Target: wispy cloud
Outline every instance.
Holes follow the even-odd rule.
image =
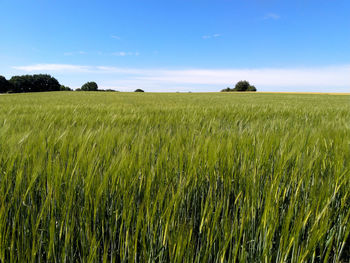
[[[325,88],[332,88],[332,91],[336,90],[350,89],[350,65],[306,68],[287,68],[283,69],[277,68],[237,69],[147,69],[125,68],[102,66],[90,66],[57,64],[38,64],[26,66],[17,66],[12,68],[24,72],[39,72],[59,74],[63,74],[67,73],[74,74],[81,73],[100,80],[102,86],[115,87],[120,89],[129,90],[136,88],[143,87],[153,91],[159,91],[196,90],[201,91],[205,90],[210,91],[217,91],[227,86],[231,86],[239,80],[248,80],[260,90],[287,90],[291,91],[301,89],[304,91],[320,91]]]
[[[115,35],[111,35],[111,38],[118,40],[122,39],[120,37],[120,36]]]
[[[126,52],[123,51],[119,52],[115,52],[111,53],[111,55],[116,56],[122,56],[120,57],[129,56],[138,56],[141,54],[138,52]]]
[[[65,73],[80,73],[109,74],[113,74],[142,75],[149,71],[148,70],[128,68],[122,68],[106,66],[88,66],[84,65],[62,64],[33,64],[35,65],[19,66],[13,66],[12,68],[19,71],[35,73],[35,72],[56,73],[60,74]],[[153,70],[149,70],[150,73]]]
[[[263,19],[266,20],[270,19],[275,20],[279,20],[281,18],[279,14],[273,13],[269,13],[265,15]]]
[[[209,39],[221,37],[221,34],[212,34],[210,35],[204,35],[203,34],[202,39]]]
[[[92,68],[88,66],[73,65],[67,64],[34,64],[36,65],[20,66],[14,66],[13,69],[14,69],[27,72],[36,72],[40,71],[47,72],[90,72],[88,71]]]
[[[65,52],[64,55],[66,56],[81,55],[87,54],[87,52],[83,51],[77,51],[73,52]]]
[[[116,56],[120,57],[131,56],[138,56],[141,54],[138,52],[128,52],[124,51],[112,52],[105,52],[99,51],[95,54],[98,54],[100,56]]]

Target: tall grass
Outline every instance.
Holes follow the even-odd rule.
[[[59,93],[0,95],[0,262],[271,262],[350,262],[350,96],[261,94],[181,94],[73,93]]]

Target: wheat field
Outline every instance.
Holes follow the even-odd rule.
[[[119,93],[91,92],[54,92],[31,94],[12,94],[0,96],[0,262],[327,262],[350,262],[350,95],[287,94],[187,93]]]

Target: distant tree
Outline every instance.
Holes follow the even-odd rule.
[[[0,93],[4,93],[9,92],[11,88],[11,84],[9,82],[5,77],[1,76],[0,77]]]
[[[141,89],[137,89],[133,92],[143,92],[145,91]]]
[[[46,74],[41,74],[37,75],[34,75],[32,76],[33,80],[33,84],[32,91],[36,92],[51,91],[60,91],[60,88],[61,86],[57,80],[51,76]]]
[[[98,84],[97,86],[96,82],[88,82],[84,84],[81,88],[82,91],[97,91],[98,89]]]
[[[62,85],[60,87],[60,91],[72,91],[72,89],[66,86]]]
[[[248,81],[240,81],[234,86],[236,87],[232,90],[235,91],[247,91],[250,86],[250,85]]]
[[[12,85],[10,92],[14,93],[33,92],[57,91],[61,90],[60,89],[60,85],[58,81],[54,78],[49,75],[45,74],[39,74],[37,75],[32,75],[14,76],[10,79],[11,87]]]
[[[256,87],[254,86],[248,86],[250,87],[246,90],[248,91],[252,91],[253,92],[257,91]]]
[[[77,88],[77,89],[74,90],[76,91],[82,91],[81,88]]]
[[[239,81],[235,86],[235,88],[231,89],[228,87],[225,89],[221,90],[221,92],[241,92],[250,91],[252,92],[257,91],[256,87],[251,85],[250,85],[248,81]]]
[[[12,87],[10,91],[12,93],[16,93],[31,92],[33,83],[32,76],[28,75],[23,75],[25,76],[14,76],[8,81],[11,83]]]
[[[232,91],[228,86],[226,89],[222,89],[221,92],[228,92]]]

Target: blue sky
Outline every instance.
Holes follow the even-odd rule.
[[[0,74],[8,78],[13,75],[47,73],[57,78],[62,84],[77,88],[87,81],[96,81],[101,88],[111,88],[123,91],[130,91],[141,87],[147,91],[217,91],[228,86],[232,86],[241,79],[247,79],[261,91],[301,91],[350,92],[350,1],[346,0],[176,0],[169,1],[165,0],[89,1],[73,0],[0,0]]]

